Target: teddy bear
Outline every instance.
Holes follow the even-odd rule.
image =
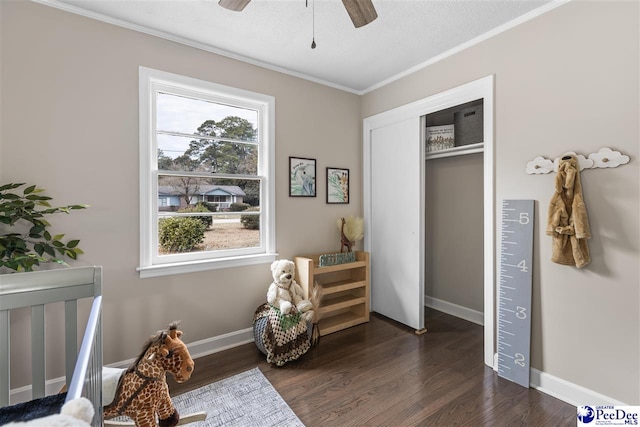
[[[267,301],[270,305],[279,309],[282,314],[293,314],[297,312],[301,313],[303,317],[306,321],[311,321],[314,315],[313,306],[310,300],[306,299],[302,288],[295,280],[295,266],[293,262],[289,260],[276,260],[271,265],[271,269],[273,281],[269,287],[267,294]]]
[[[74,427],[85,426],[89,427],[94,415],[94,409],[92,403],[84,397],[69,401],[63,405],[60,413],[29,421],[23,422],[17,422],[6,424],[7,427],[12,426],[20,427],[27,426],[65,427],[70,426]]]

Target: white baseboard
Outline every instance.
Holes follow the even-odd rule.
[[[25,386],[10,390],[9,399],[10,404],[13,405],[20,403],[25,402],[32,400],[32,386],[30,385]],[[50,395],[58,393],[62,388],[66,381],[64,376],[59,378],[53,379],[45,381],[45,395]]]
[[[425,306],[445,313],[471,322],[483,326],[484,324],[484,313],[465,307],[432,297],[425,296]]]
[[[235,347],[252,342],[254,343],[253,328],[247,328],[245,329],[197,341],[187,344],[190,354],[193,359],[199,358]],[[127,360],[113,363],[106,366],[117,368],[128,368],[135,360],[135,358]]]
[[[534,368],[530,368],[530,387],[574,406],[595,405],[628,406],[627,404],[607,396],[538,370]],[[497,374],[498,366],[498,353],[494,354],[494,364],[493,368]]]
[[[194,359],[235,347],[252,342],[254,342],[253,331],[253,327],[213,337],[187,344],[190,354]],[[31,385],[27,385],[10,391],[10,404],[15,404],[32,400]],[[63,377],[60,377],[46,381],[45,386],[45,394],[49,395],[57,393],[61,390],[67,380]],[[118,362],[112,363],[106,366],[117,368],[127,368],[135,361],[135,357],[130,359]]]
[[[575,406],[594,405],[628,406],[628,404],[567,381],[531,367],[530,372],[530,387]]]
[[[192,358],[197,358],[205,356],[242,345],[249,343],[254,342],[253,328],[248,328],[241,330],[217,336],[187,344]]]

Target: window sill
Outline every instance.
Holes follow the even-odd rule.
[[[237,267],[259,264],[270,263],[276,259],[277,253],[270,253],[268,254],[250,255],[230,258],[226,258],[187,262],[155,265],[150,266],[138,267],[137,270],[140,274],[140,278],[147,278],[204,271],[217,269]]]

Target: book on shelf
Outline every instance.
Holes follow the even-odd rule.
[[[440,126],[430,126],[426,128],[426,151],[431,152],[454,148],[454,125],[442,125]]]

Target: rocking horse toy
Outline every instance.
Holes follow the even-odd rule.
[[[113,402],[104,407],[105,426],[128,425],[134,425],[138,427],[170,427],[196,421],[204,420],[207,415],[203,412],[187,415],[181,419],[171,399],[166,378],[166,373],[171,373],[179,384],[190,378],[194,368],[194,363],[186,346],[180,338],[183,332],[177,329],[177,322],[172,322],[167,331],[160,331],[148,339],[144,345],[142,351],[135,361],[119,379]],[[108,419],[124,415],[131,418],[133,422],[112,421]],[[156,425],[156,416],[159,421]]]

